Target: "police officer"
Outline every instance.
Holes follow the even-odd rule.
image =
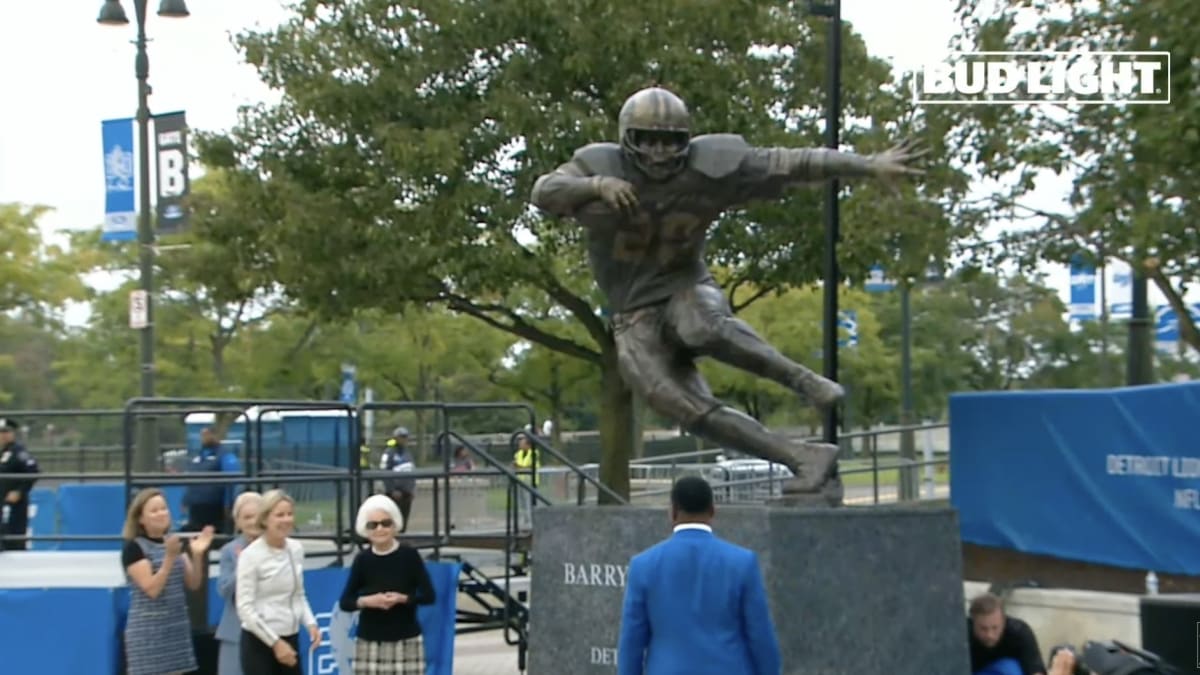
[[[188,512],[188,523],[184,526],[184,531],[200,531],[207,526],[213,526],[218,533],[229,534],[226,510],[232,503],[233,486],[228,484],[193,484],[186,487],[183,503]],[[201,447],[199,453],[192,459],[187,468],[188,473],[204,475],[237,474],[242,470],[236,452],[223,448],[219,439],[213,429],[206,428],[201,431]]]
[[[0,534],[8,536],[26,536],[28,521],[29,495],[36,479],[30,476],[40,471],[36,461],[23,445],[16,441],[16,433],[19,426],[16,420],[5,418],[0,420],[0,507],[4,516]],[[11,540],[6,538],[0,542],[0,550],[25,550],[28,544],[23,540]]]

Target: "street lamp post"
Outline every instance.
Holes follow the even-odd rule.
[[[1148,289],[1148,278],[1139,254],[1139,264],[1133,265],[1132,274],[1131,317],[1129,321],[1129,331],[1127,361],[1127,385],[1131,386],[1151,384],[1153,380],[1153,336],[1154,324],[1149,304]]]
[[[133,0],[136,23],[136,44],[135,74],[138,84],[138,105],[136,114],[139,142],[139,195],[137,236],[140,278],[139,285],[146,295],[146,326],[140,332],[140,382],[141,396],[148,398],[155,396],[154,316],[153,303],[154,244],[155,236],[151,218],[150,165],[149,139],[150,114],[148,100],[151,90],[148,81],[149,68],[146,36],[147,0]],[[153,470],[155,462],[156,430],[150,418],[141,418],[145,421],[139,425],[139,440],[134,464],[140,472]],[[97,20],[101,25],[126,26],[129,22],[120,0],[105,0]],[[157,15],[164,17],[181,18],[190,15],[183,0],[161,0]]]
[[[838,264],[837,249],[840,237],[838,196],[841,183],[835,179],[828,182],[824,207],[825,218],[823,332],[823,376],[838,381],[838,328],[840,273]],[[842,25],[839,0],[831,0],[823,4],[810,0],[809,9],[812,14],[830,19],[827,41],[827,72],[826,147],[838,150],[840,131],[841,47]],[[825,415],[823,434],[825,443],[838,444],[838,410],[831,405]]]

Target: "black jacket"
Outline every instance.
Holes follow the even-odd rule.
[[[0,450],[0,502],[3,502],[7,493],[14,490],[21,493],[22,501],[27,501],[31,490],[36,480],[31,474],[36,474],[40,472],[37,462],[21,443],[14,442]]]

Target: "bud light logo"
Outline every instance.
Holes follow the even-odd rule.
[[[1170,104],[1170,52],[989,52],[952,52],[943,62],[925,66],[913,79],[913,99],[915,104],[1005,104],[1010,105],[1043,103],[1074,104]]]

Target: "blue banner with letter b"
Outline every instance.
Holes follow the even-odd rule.
[[[1200,417],[1200,382],[1105,390],[960,393],[951,397],[951,502],[958,509],[963,542],[1126,568],[1190,575],[1200,574],[1200,559],[1195,556],[1195,542],[1200,540],[1200,448],[1195,441],[1194,420]]]

